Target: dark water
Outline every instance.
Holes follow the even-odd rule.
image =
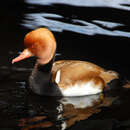
[[[19,52],[23,50],[23,39],[25,34],[31,30],[40,27],[46,27],[53,31],[57,41],[58,47],[56,60],[63,59],[75,59],[89,61],[97,64],[105,68],[114,70],[120,73],[121,77],[126,80],[130,80],[130,72],[129,68],[130,62],[129,58],[130,42],[130,0],[65,0],[61,1],[55,0],[16,0],[11,1],[6,1],[0,4],[0,14],[1,18],[0,23],[0,43],[1,41],[0,56],[1,61],[0,64],[0,125],[0,130],[17,129],[27,130],[34,129],[38,130],[41,129],[62,130],[66,129],[75,130],[130,130],[130,90],[127,88],[117,89],[97,95],[82,97],[68,98],[52,97],[40,97],[35,95],[29,94],[25,88],[27,85],[28,77],[33,67],[35,59],[27,60],[21,62],[14,65],[11,64],[11,59],[15,57]]]

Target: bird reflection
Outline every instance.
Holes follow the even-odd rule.
[[[28,117],[26,117],[19,119],[18,124],[19,127],[23,130],[28,130],[36,128],[50,128],[55,129],[64,130],[70,127],[76,123],[77,122],[87,119],[94,114],[95,114],[101,111],[101,107],[106,106],[110,106],[112,103],[117,97],[105,97],[104,94],[97,94],[99,95],[94,95],[79,97],[35,97],[36,96],[31,97],[27,97]]]
[[[78,121],[87,119],[90,116],[95,113],[100,112],[99,108],[98,110],[98,105],[101,104],[101,103],[103,99],[103,95],[101,94],[97,95],[94,95],[82,97],[78,97],[72,98],[74,97],[69,98],[65,98],[67,97],[61,99],[60,101],[62,105],[60,106],[63,106],[58,109],[60,110],[61,108],[62,112],[63,113],[59,112],[60,113],[62,113],[58,115],[58,119],[65,120],[63,121],[62,121],[61,125],[61,129],[64,130],[64,129],[69,127],[73,125],[74,124]]]

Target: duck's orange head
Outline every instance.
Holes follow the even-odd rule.
[[[38,59],[39,63],[44,64],[48,63],[53,57],[55,53],[56,47],[56,41],[53,34],[52,33],[52,32],[45,28],[40,28],[35,30],[31,32],[27,33],[24,39],[24,44],[25,48],[21,54],[17,57],[12,60],[12,63],[14,63],[22,60],[26,58],[28,58],[32,56],[36,56]]]

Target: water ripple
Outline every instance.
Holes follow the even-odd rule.
[[[61,1],[57,0],[36,0],[38,1],[32,0],[25,0],[26,3],[38,5],[44,5],[59,4],[66,4],[75,6],[90,7],[110,7],[118,9],[126,10],[130,10],[130,7],[127,5],[130,5],[130,0],[61,0],[63,1],[59,0]]]
[[[111,28],[113,28],[121,26],[125,26],[123,24],[111,22],[105,21],[93,20],[93,22],[101,25],[105,27],[113,29]]]
[[[89,23],[89,22],[83,20],[75,19],[72,20],[72,23],[65,23],[61,21],[59,20],[61,19],[55,19],[57,20],[50,19],[53,18],[62,18],[62,16],[61,15],[45,13],[27,13],[29,14],[25,14],[25,18],[21,24],[23,26],[30,29],[34,29],[42,26],[46,26],[47,27],[53,31],[62,32],[64,30],[70,31],[86,35],[93,35],[97,34],[113,36],[130,37],[130,32],[126,32],[119,30],[108,30],[115,27],[124,26],[126,26],[125,25],[118,23],[114,23],[106,21],[107,22],[103,21],[94,20],[91,22],[95,22],[94,23]],[[101,27],[95,24],[93,24],[96,23],[102,24],[102,25],[107,27],[108,29]],[[83,25],[73,24],[74,23],[79,23]]]

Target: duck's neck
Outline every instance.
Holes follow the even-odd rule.
[[[60,92],[57,86],[55,85],[57,84],[52,83],[52,75],[51,71],[54,59],[54,57],[49,63],[45,64],[40,64],[36,63],[35,68],[33,70],[29,80],[30,84],[30,87],[33,92],[39,95],[55,96],[61,96]]]

